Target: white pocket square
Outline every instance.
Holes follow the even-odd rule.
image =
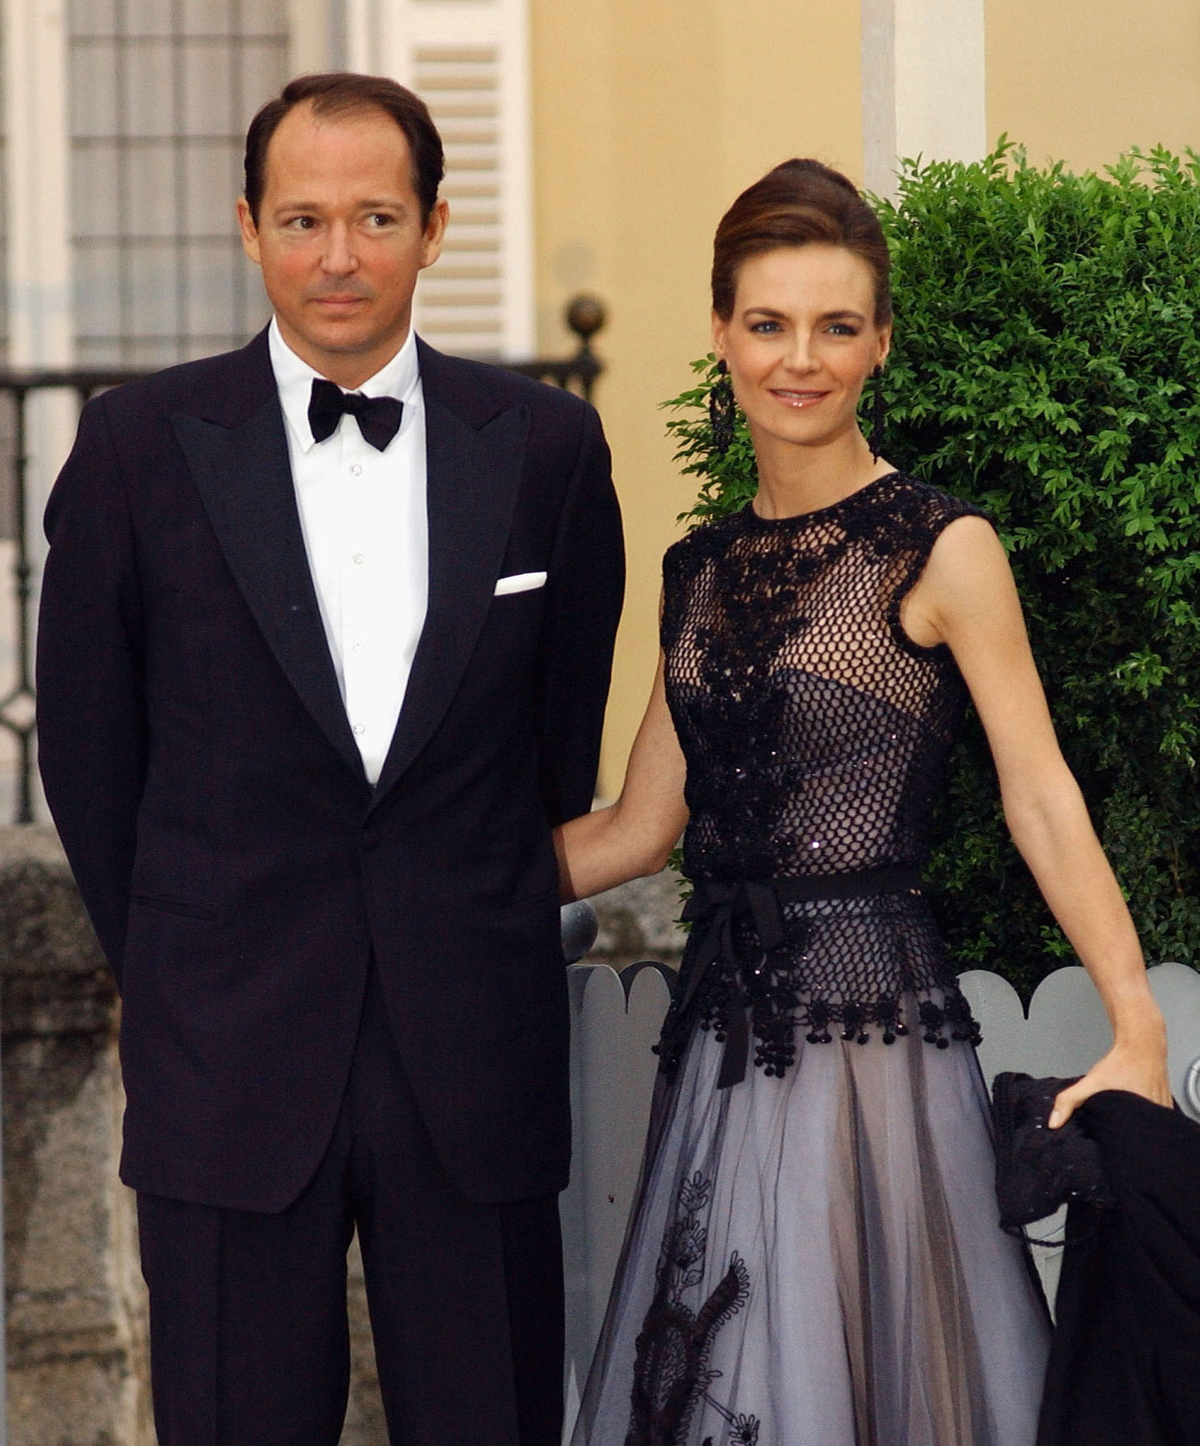
[[[536,589],[544,586],[547,580],[547,573],[543,571],[534,571],[501,577],[497,582],[494,591],[494,596],[499,596]]]

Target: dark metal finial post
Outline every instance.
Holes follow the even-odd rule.
[[[606,308],[601,300],[591,293],[579,293],[569,302],[565,311],[565,319],[569,328],[580,339],[580,346],[570,365],[580,379],[585,399],[591,400],[594,381],[603,369],[591,348],[591,340],[605,325],[607,318]]]

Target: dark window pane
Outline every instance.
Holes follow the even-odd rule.
[[[112,239],[118,237],[122,228],[122,209],[119,176],[119,146],[113,140],[75,148],[72,158],[73,227],[76,236],[82,238],[103,237]]]
[[[193,40],[187,44],[184,53],[186,61],[183,77],[183,133],[192,136],[210,135],[215,136],[229,135],[231,128],[231,87],[233,72],[231,48],[227,41]]]
[[[187,259],[188,285],[188,308],[184,322],[186,332],[191,335],[237,335],[241,319],[238,313],[239,291],[236,274],[246,262],[239,243],[193,242],[188,246]]]
[[[228,144],[189,142],[182,155],[182,192],[189,236],[233,235],[237,232],[236,201],[241,189],[241,173],[240,160],[231,154]]]
[[[115,32],[115,0],[70,0],[69,13],[69,33],[74,37],[93,35],[110,36]]]
[[[238,133],[243,136],[253,116],[262,104],[277,95],[288,79],[286,68],[287,55],[286,48],[278,42],[262,41],[248,41],[239,46],[237,59],[240,65],[241,113],[231,118]]]
[[[175,147],[168,141],[139,146],[129,156],[129,210],[125,226],[128,235],[169,238],[177,234],[179,218],[179,198],[175,182],[176,164]]]
[[[231,26],[231,11],[236,11],[236,0],[231,5],[231,0],[187,0],[183,7],[182,30],[183,35],[229,36],[234,32]]]
[[[117,61],[117,45],[112,39],[76,43],[70,49],[70,119],[72,135],[77,137],[114,136],[118,133],[117,105],[118,87]]]
[[[151,243],[139,246],[127,260],[129,270],[131,315],[128,321],[133,338],[174,338],[180,331],[180,321],[177,314],[177,284],[178,280],[177,249],[173,243]]]
[[[135,338],[126,344],[126,356],[122,359],[131,366],[155,370],[172,365],[179,359],[179,347],[176,339],[157,339],[150,337]]]
[[[168,36],[172,33],[174,5],[171,0],[122,0],[123,34],[130,36],[144,36],[151,35]],[[184,0],[185,7],[193,0]]]
[[[79,339],[119,336],[121,329],[119,290],[117,281],[121,250],[116,243],[76,247],[74,259],[74,311]]]
[[[125,53],[128,70],[128,82],[120,110],[121,118],[129,136],[171,136],[175,130],[175,78],[173,66],[173,46],[170,40],[151,40],[128,45]]]

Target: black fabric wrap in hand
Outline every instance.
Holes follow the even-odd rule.
[[[1058,1094],[1077,1080],[1053,1078],[1036,1079],[1024,1073],[1002,1072],[993,1082],[993,1113],[997,1151],[996,1188],[1000,1226],[1011,1233],[1019,1233],[1023,1227],[1050,1214],[1071,1200],[1098,1207],[1112,1207],[1116,1202],[1105,1179],[1099,1149],[1076,1114],[1058,1129],[1049,1129],[1048,1120]]]

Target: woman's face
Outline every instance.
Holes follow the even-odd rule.
[[[756,449],[783,444],[820,447],[857,431],[856,409],[865,380],[887,356],[892,328],[874,324],[875,297],[872,273],[864,259],[837,245],[810,244],[782,247],[748,258],[739,269],[733,314],[727,322],[713,315],[713,338],[715,354],[726,361],[736,398],[745,413]]]

